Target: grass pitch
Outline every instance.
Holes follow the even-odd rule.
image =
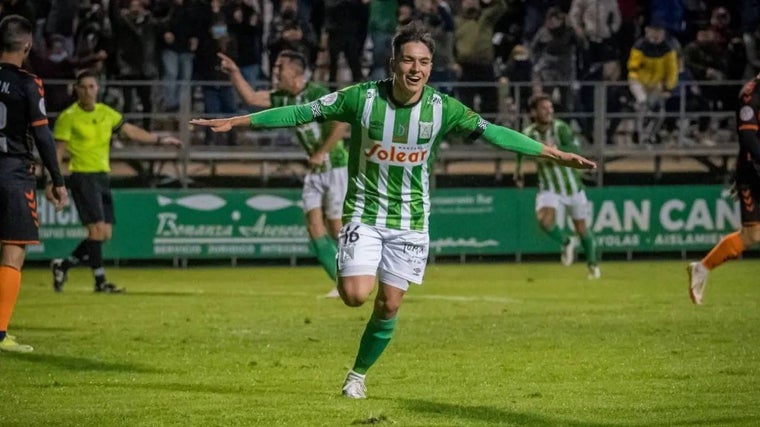
[[[53,294],[47,269],[27,269],[11,329],[21,342],[35,345],[35,352],[27,355],[0,354],[0,425],[111,426],[194,425],[331,426],[371,424],[409,426],[531,425],[555,426],[757,425],[760,419],[760,262],[747,259],[726,264],[712,274],[703,307],[692,306],[687,296],[685,262],[603,263],[603,279],[589,282],[581,263],[569,268],[548,264],[429,265],[425,286],[412,288],[402,307],[394,340],[367,377],[369,400],[351,401],[340,396],[341,383],[351,363],[372,305],[354,309],[321,297],[331,286],[317,267],[149,269],[111,268],[108,277],[129,291],[122,295],[92,294],[89,270],[73,270],[63,293]]]

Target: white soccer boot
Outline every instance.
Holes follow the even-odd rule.
[[[700,262],[693,262],[688,265],[687,270],[689,278],[689,292],[690,298],[694,304],[701,305],[704,291],[706,286],[709,273],[709,270]]]
[[[588,268],[588,279],[593,280],[598,279],[601,277],[601,273],[600,269],[598,265],[594,264],[595,265],[589,265]]]
[[[358,374],[352,370],[347,374],[347,376],[345,380],[342,391],[343,396],[353,399],[365,399],[366,397],[365,375]]]
[[[578,238],[574,236],[568,238],[562,246],[561,259],[561,263],[565,266],[569,266],[573,264],[575,257],[576,249],[578,245]]]

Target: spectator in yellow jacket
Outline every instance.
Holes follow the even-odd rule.
[[[676,49],[673,44],[667,37],[666,30],[656,25],[651,24],[645,28],[645,35],[635,43],[631,50],[627,65],[629,72],[628,77],[630,90],[639,105],[648,105],[652,106],[668,96],[670,92],[676,87],[678,80],[678,65]]]

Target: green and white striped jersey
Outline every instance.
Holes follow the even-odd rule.
[[[277,90],[270,93],[270,102],[272,107],[281,107],[291,105],[298,105],[314,101],[330,92],[325,86],[312,82],[308,82],[305,87],[299,94],[293,95],[286,91],[282,90]],[[323,122],[323,123],[310,122],[295,127],[298,140],[309,156],[315,153],[323,144],[323,139],[328,136],[331,128],[331,124]],[[347,166],[348,158],[348,153],[343,144],[343,141],[339,141],[336,145],[325,158],[325,162],[319,171],[324,171],[334,168]]]
[[[392,101],[392,79],[361,83],[324,96],[310,104],[266,110],[250,116],[251,128],[269,128],[294,126],[311,121],[342,121],[351,124],[351,137],[349,142],[348,187],[343,209],[343,222],[355,221],[374,226],[402,230],[427,231],[430,210],[429,177],[433,167],[434,153],[444,136],[451,132],[467,135],[472,139],[483,136],[486,141],[503,148],[531,155],[541,154],[542,145],[515,131],[490,124],[457,100],[426,86],[419,101],[412,105],[398,105]]]
[[[584,189],[583,183],[577,170],[566,166],[560,166],[550,160],[536,159],[537,165],[537,173],[539,189],[543,191],[547,191],[566,196],[572,195]],[[554,147],[562,151],[575,153],[579,152],[579,143],[571,127],[564,121],[556,119],[542,132],[534,123],[523,130],[524,134],[546,145]]]

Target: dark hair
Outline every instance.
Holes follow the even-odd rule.
[[[539,107],[538,106],[541,102],[548,101],[553,104],[550,96],[546,94],[541,93],[541,94],[534,95],[529,99],[528,104],[530,110],[534,110]]]
[[[397,57],[401,52],[401,47],[405,44],[412,42],[421,42],[427,46],[432,56],[435,51],[435,42],[430,33],[425,25],[417,21],[413,21],[399,30],[394,37],[392,42],[393,50],[393,58]]]
[[[99,76],[99,74],[95,71],[91,69],[86,69],[79,71],[76,75],[76,84],[79,85],[83,79],[88,78],[93,78],[97,80]]]
[[[31,47],[31,37],[33,33],[33,28],[30,22],[25,18],[19,15],[10,15],[0,20],[0,36],[2,39],[2,52],[27,52]]]
[[[294,50],[287,49],[280,52],[277,56],[280,57],[287,58],[290,62],[294,62],[298,66],[300,67],[302,72],[307,69],[307,61],[304,55]]]

